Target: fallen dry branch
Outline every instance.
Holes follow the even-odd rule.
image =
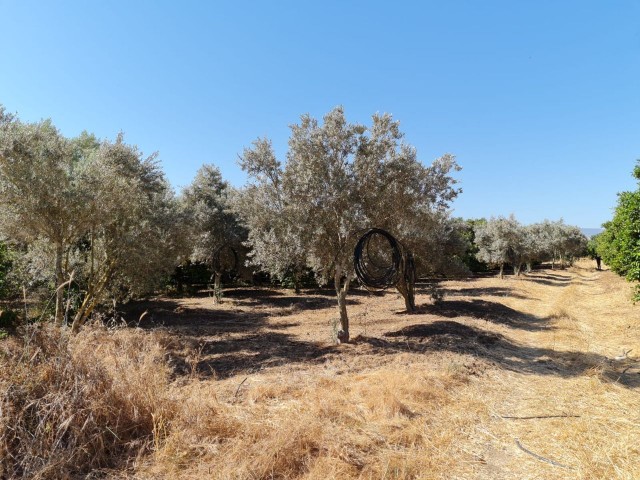
[[[235,392],[234,397],[235,398],[236,398],[242,386],[246,381],[249,377],[245,377],[242,381],[238,386]]]
[[[581,418],[581,415],[568,415],[562,414],[560,415],[549,415],[527,416],[500,416],[500,418],[505,419],[524,420],[537,419],[541,419],[564,418]]]
[[[516,437],[515,441],[516,445],[524,452],[543,462],[559,467],[567,469],[573,469],[570,467],[562,464],[550,459],[544,457],[533,452],[522,446],[522,445]]]

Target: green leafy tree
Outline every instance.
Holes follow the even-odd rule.
[[[612,220],[602,225],[606,229],[598,236],[596,249],[605,263],[615,272],[633,282],[640,282],[640,186],[636,191],[618,193],[618,203]],[[640,159],[634,169],[633,176],[640,181]],[[640,286],[636,286],[635,300],[640,300]]]
[[[8,277],[11,270],[13,257],[12,251],[10,250],[9,245],[5,242],[0,241],[0,300],[8,297],[10,293],[10,283]]]
[[[461,257],[462,261],[470,271],[476,273],[485,272],[489,269],[487,263],[478,259],[477,254],[479,249],[475,241],[475,227],[477,226],[486,224],[486,219],[482,218],[476,219],[459,220],[464,222],[460,232],[466,244],[465,250]]]
[[[601,255],[598,252],[599,246],[602,242],[603,237],[601,233],[591,236],[587,244],[586,253],[592,260]]]

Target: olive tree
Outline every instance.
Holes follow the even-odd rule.
[[[437,212],[444,212],[458,192],[450,172],[458,167],[453,156],[445,155],[426,168],[418,159],[415,149],[404,143],[398,122],[389,115],[373,115],[371,127],[347,122],[342,108],[338,107],[324,116],[322,124],[308,115],[303,115],[299,123],[292,126],[285,166],[278,162],[269,141],[259,140],[241,156],[241,167],[252,177],[252,183],[245,189],[239,202],[241,214],[249,229],[249,245],[254,247],[254,261],[268,270],[277,264],[273,259],[287,250],[260,248],[266,234],[273,233],[267,242],[288,240],[288,246],[297,255],[291,259],[296,262],[302,261],[316,273],[321,283],[333,280],[340,318],[335,338],[341,342],[349,342],[349,322],[346,305],[347,292],[354,277],[353,252],[356,242],[363,231],[374,226],[386,229],[402,239],[403,235],[420,229],[420,223]],[[260,201],[251,201],[252,196],[259,196]]]
[[[534,224],[523,226],[523,253],[522,260],[526,268],[527,273],[532,272],[533,263],[545,260],[548,255],[549,249],[549,243],[543,224],[537,223]]]
[[[233,191],[227,182],[223,180],[218,168],[212,165],[203,165],[199,170],[190,186],[183,191],[182,202],[189,219],[188,232],[192,246],[191,259],[195,261],[202,261],[210,263],[214,271],[214,280],[215,302],[219,301],[222,270],[223,266],[218,264],[215,257],[226,246],[238,251],[246,235],[244,230],[240,225],[236,215],[231,209],[231,202]]]
[[[287,274],[292,276],[296,293],[299,293],[301,276],[307,267],[306,244],[305,236],[309,233],[306,227],[306,222],[301,221],[297,205],[291,199],[291,190],[284,190],[282,180],[283,172],[281,164],[276,158],[271,143],[268,139],[259,139],[253,142],[253,148],[245,150],[241,160],[241,165],[256,182],[247,186],[235,199],[234,209],[244,218],[244,222],[249,226],[247,243],[251,248],[248,255],[250,264],[261,268],[282,281]]]
[[[0,108],[0,227],[5,237],[29,243],[39,239],[49,242],[53,250],[56,299],[55,306],[55,320],[59,325],[63,320],[63,285],[65,281],[63,263],[65,251],[83,234],[87,211],[85,206],[91,195],[77,180],[77,171],[80,159],[74,154],[72,144],[47,120],[35,123],[23,123]]]
[[[476,225],[475,230],[475,240],[478,250],[476,254],[478,260],[500,266],[500,276],[503,277],[503,268],[505,263],[512,265],[515,274],[520,275],[522,266],[526,265],[527,272],[531,271],[533,262],[551,261],[554,269],[556,259],[560,261],[563,266],[567,262],[571,263],[574,258],[585,252],[587,240],[578,227],[567,225],[561,220],[557,221],[546,220],[522,227],[512,215],[508,218],[500,217],[490,219],[487,223]]]
[[[511,264],[514,269],[514,273],[518,275],[525,255],[524,234],[522,227],[512,214],[509,218],[501,217],[491,217],[486,223],[475,225],[475,241],[478,248],[477,257],[480,261],[499,266],[500,270],[499,272],[500,278],[503,278],[504,264]]]
[[[578,227],[565,224],[561,218],[559,221],[551,221],[545,220],[541,225],[542,233],[548,252],[547,251],[548,258],[552,263],[552,269],[555,268],[556,261],[559,261],[562,268],[568,263],[571,264],[575,257],[581,255],[586,251],[586,247],[588,240]]]
[[[174,266],[182,245],[175,199],[153,155],[144,159],[136,147],[125,144],[121,134],[114,142],[100,141],[85,132],[76,139],[65,139],[49,120],[33,123],[24,123],[0,110],[0,229],[4,238],[21,242],[27,246],[26,259],[35,259],[41,264],[37,270],[47,275],[52,264],[55,293],[55,322],[61,325],[71,304],[65,305],[65,286],[76,285],[80,297],[72,323],[76,332],[108,294],[116,297],[145,292],[157,284],[160,277]]]
[[[126,144],[121,133],[114,142],[104,141],[91,154],[83,169],[79,173],[79,183],[92,194],[83,207],[89,212],[83,225],[84,242],[80,248],[83,258],[78,264],[80,278],[83,289],[83,298],[73,320],[73,330],[77,331],[108,294],[117,298],[125,295],[146,293],[154,288],[160,280],[174,269],[183,253],[184,241],[181,233],[183,226],[175,198],[156,160],[156,153],[145,158],[136,147]]]

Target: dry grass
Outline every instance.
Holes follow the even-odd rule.
[[[457,440],[470,424],[468,414],[484,407],[468,399],[466,413],[455,420],[441,418],[438,410],[456,405],[458,393],[467,383],[468,377],[460,372],[429,371],[424,364],[420,370],[402,365],[363,374],[314,376],[289,374],[269,375],[247,389],[240,400],[221,400],[211,395],[211,386],[193,385],[184,390],[186,407],[174,425],[177,434],[170,436],[143,471],[148,477],[218,478],[342,478],[362,476],[366,478],[414,478],[422,472],[442,469],[455,464],[464,453],[459,450]]]
[[[332,347],[328,329],[335,315],[332,298],[315,291],[297,297],[285,291],[237,290],[227,292],[225,304],[214,308],[209,298],[161,299],[135,307],[149,312],[142,325],[149,331],[88,329],[74,340],[46,328],[29,346],[5,343],[3,361],[18,366],[10,375],[3,373],[2,446],[14,456],[3,464],[6,476],[28,476],[25,464],[43,478],[61,478],[63,473],[82,473],[100,467],[104,476],[133,478],[308,479],[351,478],[391,479],[430,478],[493,479],[528,478],[640,479],[640,320],[627,284],[610,272],[597,272],[585,261],[566,271],[541,270],[521,278],[483,278],[443,283],[448,296],[440,306],[431,305],[426,294],[418,295],[419,314],[402,314],[402,301],[397,294],[352,296],[351,313],[354,344]],[[33,357],[38,343],[49,347]],[[82,428],[87,418],[91,418],[91,428]],[[135,308],[128,315],[139,317]]]
[[[22,337],[2,342],[0,354],[0,478],[64,478],[118,465],[124,459],[134,458],[162,438],[166,420],[174,415],[176,404],[169,396],[169,370],[163,362],[164,351],[153,335],[130,331],[109,331],[103,328],[91,328],[74,338],[50,325],[27,328]]]

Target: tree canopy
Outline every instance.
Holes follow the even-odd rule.
[[[618,202],[612,220],[602,225],[606,229],[598,236],[596,249],[604,261],[612,270],[630,281],[636,282],[640,281],[640,183],[639,188],[634,191],[623,192],[618,194]],[[633,172],[634,178],[640,180],[640,160],[638,160]],[[640,301],[640,286],[636,286],[635,300]]]
[[[459,168],[452,155],[445,155],[426,167],[418,160],[416,149],[405,143],[397,121],[387,114],[373,115],[371,127],[348,122],[340,106],[324,116],[322,123],[307,115],[301,116],[300,123],[292,126],[285,166],[277,160],[270,142],[260,138],[241,156],[241,166],[253,179],[238,202],[238,209],[249,230],[249,244],[253,249],[253,262],[278,275],[289,268],[311,267],[322,283],[333,279],[340,315],[340,326],[336,333],[338,341],[349,341],[349,324],[346,307],[346,296],[353,277],[353,250],[360,234],[372,227],[382,228],[417,246],[425,246],[423,233],[445,215],[449,203],[459,192],[450,173]]]
[[[107,293],[120,297],[123,293],[147,291],[164,274],[172,269],[182,249],[175,198],[153,154],[145,159],[135,146],[127,145],[120,134],[115,141],[100,141],[86,132],[74,139],[66,139],[49,120],[33,123],[24,123],[0,109],[0,232],[6,240],[24,243],[29,251],[39,250],[38,258],[48,259],[53,271],[53,287],[56,299],[54,316],[57,323],[62,323],[72,304],[75,310],[72,322],[75,329],[79,328]],[[80,295],[79,302],[65,301],[65,290],[69,296],[72,285]]]

